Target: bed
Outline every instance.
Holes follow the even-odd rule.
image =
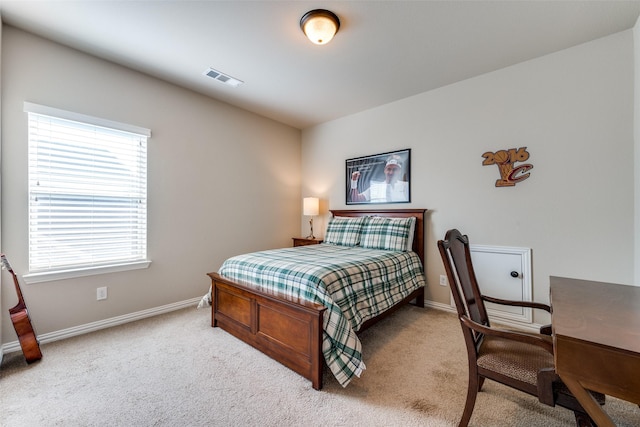
[[[424,308],[424,221],[425,209],[387,209],[383,210],[333,210],[326,237],[334,243],[338,224],[362,224],[362,235],[341,229],[340,239],[363,239],[363,244],[335,244],[327,243],[257,252],[227,259],[218,272],[208,273],[212,281],[210,296],[212,309],[212,327],[219,327],[310,380],[313,389],[322,389],[324,364],[328,366],[340,384],[346,386],[354,376],[358,376],[366,367],[361,359],[360,344],[357,334],[410,301]],[[379,248],[372,222],[388,224],[392,221],[404,224],[410,222],[413,238],[407,241],[411,247],[394,247],[400,244],[386,236],[386,243]],[[333,271],[335,264],[347,263],[352,276]],[[373,288],[376,296],[365,295]],[[349,287],[337,287],[346,280]],[[366,260],[366,268],[359,262]],[[270,263],[265,267],[264,258]],[[285,270],[289,276],[283,276]]]

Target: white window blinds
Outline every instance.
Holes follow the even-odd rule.
[[[25,109],[28,113],[29,141],[29,273],[50,272],[117,265],[146,260],[147,236],[147,137],[151,135],[148,130],[33,104],[25,103]]]

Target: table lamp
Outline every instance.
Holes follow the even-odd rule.
[[[310,239],[315,239],[315,236],[313,234],[313,216],[318,215],[319,213],[319,199],[314,197],[308,197],[303,199],[303,215],[311,217],[309,221],[310,227],[310,234],[305,238]]]

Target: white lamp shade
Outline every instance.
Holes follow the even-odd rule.
[[[308,197],[303,199],[303,214],[307,216],[314,216],[319,214],[319,199],[317,198],[312,197]]]

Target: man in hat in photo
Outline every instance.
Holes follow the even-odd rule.
[[[385,165],[384,170],[385,180],[381,182],[375,181],[370,181],[370,187],[362,193],[358,193],[358,180],[361,175],[359,171],[353,172],[351,176],[351,190],[349,194],[351,202],[389,203],[398,202],[407,202],[409,199],[409,182],[400,180],[403,174],[403,165],[400,157],[394,155],[387,159]]]

